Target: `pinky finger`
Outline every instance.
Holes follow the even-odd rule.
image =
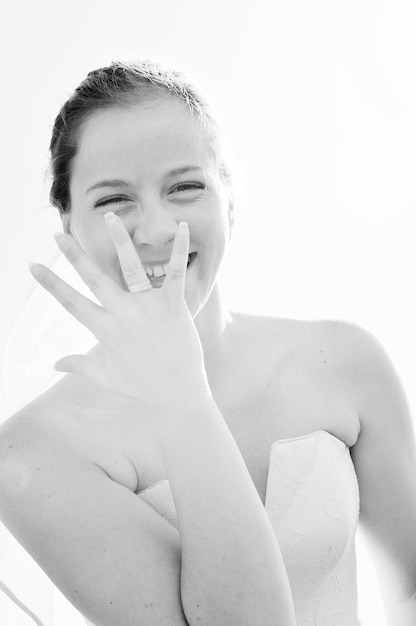
[[[106,389],[107,379],[105,365],[103,360],[97,357],[82,355],[71,355],[62,358],[57,361],[54,366],[54,369],[61,372],[73,373],[93,382]]]

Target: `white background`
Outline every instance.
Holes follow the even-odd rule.
[[[49,184],[45,176],[51,127],[61,104],[90,70],[118,59],[152,59],[184,71],[211,100],[224,122],[240,173],[241,188],[232,243],[223,272],[224,295],[230,308],[304,319],[337,318],[360,324],[377,336],[386,347],[402,379],[412,407],[416,405],[414,354],[416,348],[414,282],[415,251],[414,236],[416,141],[416,19],[412,0],[281,0],[252,2],[217,0],[201,3],[191,0],[133,2],[73,1],[54,0],[31,2],[10,3],[1,21],[1,200],[0,257],[1,278],[0,345],[6,341],[11,324],[34,282],[26,267],[30,261],[46,262],[56,249],[51,234],[61,226],[56,211],[48,206]],[[359,580],[362,626],[384,625],[372,572],[359,544]]]

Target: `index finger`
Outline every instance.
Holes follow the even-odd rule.
[[[105,219],[109,232],[117,253],[121,269],[128,288],[135,285],[148,281],[148,277],[145,271],[129,234],[121,219],[112,212],[105,213]]]
[[[108,308],[115,304],[118,296],[123,292],[115,282],[115,281],[105,274],[96,264],[82,249],[78,243],[70,236],[66,234],[57,232],[54,236],[58,246],[68,260],[73,266],[84,282],[104,306]]]

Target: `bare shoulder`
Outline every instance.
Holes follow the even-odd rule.
[[[295,320],[275,320],[285,333],[289,331],[292,341],[303,345],[305,350],[310,354],[320,355],[321,362],[330,365],[335,365],[347,369],[351,367],[353,372],[358,364],[363,364],[363,355],[367,365],[370,365],[375,356],[375,352],[380,352],[382,348],[380,343],[371,332],[355,323],[349,321],[334,319],[308,320]]]
[[[13,414],[0,425],[0,443],[13,438],[15,444],[14,449],[21,449],[37,442],[47,430],[47,420],[45,419],[48,414],[47,403],[43,402],[41,396],[39,396]]]
[[[357,440],[365,413],[366,403],[377,401],[379,386],[394,385],[395,373],[393,366],[380,342],[366,329],[352,322],[334,319],[306,320],[242,314],[235,316],[245,331],[246,344],[256,344],[256,355],[260,360],[263,355],[272,363],[279,399],[284,394],[285,410],[293,425],[296,415],[306,415],[315,413],[314,427],[331,429],[352,447]],[[302,422],[308,423],[308,427],[312,427],[312,422],[305,417]],[[371,400],[369,392],[370,387],[373,391]],[[376,415],[374,408],[369,413]],[[280,406],[284,400],[279,400]]]
[[[355,365],[362,363],[363,354],[367,355],[367,364],[370,364],[371,358],[368,347],[373,346],[373,350],[380,350],[381,346],[374,336],[367,330],[354,323],[348,321],[331,319],[311,320],[254,315],[243,313],[233,313],[233,317],[240,326],[247,341],[254,340],[264,347],[268,346],[269,351],[280,357],[308,359],[315,359],[317,363],[329,366],[349,368],[355,369]]]
[[[342,370],[343,375],[346,382],[355,396],[357,408],[362,418],[375,414],[376,407],[383,395],[396,396],[396,401],[400,397],[403,401],[404,396],[399,374],[386,349],[378,338],[369,330],[354,323],[337,320],[326,320],[311,323],[316,326],[316,334],[323,342],[330,355]]]
[[[293,346],[302,344],[303,358],[322,366],[320,371],[330,373],[334,380],[340,380],[358,415],[361,430],[363,426],[372,433],[377,431],[387,436],[391,435],[393,430],[401,428],[410,433],[411,427],[409,416],[409,408],[399,374],[386,349],[378,338],[369,330],[355,323],[339,320],[296,321],[292,324],[284,323],[287,328],[291,328],[296,338],[291,340]]]
[[[105,412],[82,411],[58,385],[42,394],[20,409],[0,426],[0,460],[12,469],[21,463],[26,464],[29,459],[41,456],[54,456],[91,467],[134,492],[137,488],[138,479],[136,470],[130,459],[128,442],[136,439],[137,432],[131,433],[131,421],[120,413],[115,415],[115,419],[109,419]]]

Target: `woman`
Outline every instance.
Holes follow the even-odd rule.
[[[416,539],[415,443],[410,415],[394,369],[375,339],[357,327],[341,322],[309,322],[252,316],[224,310],[216,277],[233,228],[233,190],[218,128],[207,105],[181,75],[150,64],[114,64],[91,73],[57,115],[51,145],[53,176],[51,199],[60,212],[64,233],[56,237],[58,246],[95,296],[96,303],[84,297],[45,267],[35,263],[31,269],[36,280],[97,338],[98,344],[86,355],[65,356],[55,367],[68,375],[9,419],[0,432],[1,468],[1,519],[86,619],[97,625],[226,624],[350,626],[358,624],[354,540],[360,502],[360,520],[369,537],[382,582],[389,624],[410,624],[416,621]]]

